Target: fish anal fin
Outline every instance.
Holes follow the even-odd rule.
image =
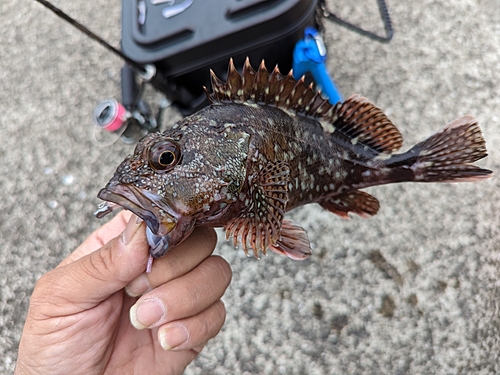
[[[380,206],[378,200],[371,195],[363,191],[355,190],[336,195],[319,202],[322,207],[331,212],[344,218],[348,219],[350,212],[365,218],[375,215],[378,211]]]
[[[249,177],[250,197],[248,206],[242,211],[238,217],[232,219],[225,227],[226,235],[226,239],[232,238],[235,245],[239,242],[247,255],[250,248],[258,259],[260,252],[266,254],[266,250],[271,244],[275,244],[280,238],[282,221],[288,199],[289,166],[284,162],[277,163],[269,163],[261,169],[256,174]]]
[[[297,223],[290,220],[283,220],[281,231],[281,238],[276,243],[269,246],[271,250],[295,260],[304,260],[312,254],[310,244],[306,231]]]

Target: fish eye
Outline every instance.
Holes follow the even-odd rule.
[[[158,163],[163,166],[167,166],[171,165],[175,162],[176,158],[176,157],[173,151],[169,150],[167,151],[165,151],[159,156]]]
[[[159,171],[166,171],[171,169],[179,162],[181,154],[180,150],[178,145],[172,142],[168,141],[159,142],[152,147],[150,151],[150,158],[149,162],[151,167]]]

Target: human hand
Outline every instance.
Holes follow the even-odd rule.
[[[228,263],[220,257],[211,255],[216,243],[216,233],[210,228],[198,227],[189,238],[162,258],[155,260],[151,274],[144,273],[149,255],[144,223],[137,223],[137,218],[126,212],[122,212],[95,232],[57,267],[40,278],[34,289],[20,343],[15,374],[180,374],[199,353],[206,342],[218,333],[225,320],[225,307],[220,299],[230,282],[232,273]]]

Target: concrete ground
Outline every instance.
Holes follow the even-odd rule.
[[[382,202],[379,214],[368,220],[357,218],[345,221],[314,206],[298,209],[290,215],[307,229],[315,251],[308,261],[296,262],[273,254],[259,261],[245,256],[221,240],[217,252],[227,258],[233,267],[234,279],[224,298],[228,315],[222,332],[185,371],[189,374],[500,374],[500,305],[500,190],[497,176],[480,183],[442,184],[402,184],[368,189]],[[0,13],[0,373],[7,374],[13,370],[18,342],[32,289],[37,279],[61,260],[102,223],[91,215],[99,201],[95,196],[131,147],[120,142],[108,147],[97,147],[91,140],[91,112],[101,99],[113,96],[119,98],[119,70],[121,61],[59,19],[34,1],[1,0]],[[500,2],[496,0],[466,0],[444,1],[425,0],[419,1],[388,1],[396,32],[391,44],[378,43],[326,21],[325,41],[329,52],[328,66],[343,94],[361,93],[383,108],[405,136],[405,148],[419,141],[456,117],[465,114],[476,115],[485,135],[490,156],[479,164],[498,172],[500,164],[500,83]],[[54,3],[117,46],[120,38],[120,2],[61,0]],[[336,14],[381,31],[375,0],[352,2],[337,0],[328,2]]]

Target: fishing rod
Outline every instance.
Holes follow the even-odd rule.
[[[121,103],[113,99],[107,99],[99,104],[94,113],[94,120],[99,128],[119,135],[125,143],[133,142],[133,128],[139,128],[141,134],[160,130],[162,112],[172,104],[184,115],[190,114],[207,104],[202,87],[210,85],[209,67],[223,77],[225,66],[222,57],[243,61],[248,56],[285,67],[291,68],[293,50],[303,31],[308,26],[321,26],[319,20],[321,16],[380,42],[388,42],[393,36],[392,24],[385,0],[377,0],[386,35],[378,35],[341,19],[327,9],[326,0],[283,0],[291,5],[285,12],[272,6],[273,2],[243,2],[237,6],[230,0],[220,0],[232,13],[228,14],[222,4],[218,13],[213,15],[213,27],[202,32],[195,14],[205,14],[211,7],[210,2],[199,1],[193,6],[193,0],[179,2],[158,0],[123,0],[121,49],[114,47],[47,0],[35,0],[45,7],[126,62],[121,70]],[[150,84],[167,98],[159,103],[157,114],[153,114],[150,105],[141,98],[145,84]],[[247,30],[257,28],[258,32],[253,39],[248,37]],[[308,42],[318,46],[318,39],[313,35]],[[139,39],[134,37],[137,25],[141,34]],[[269,17],[263,19],[258,15],[265,11]],[[321,56],[323,64],[327,54]],[[289,24],[285,19],[294,21]],[[147,62],[142,64],[136,61]],[[269,48],[274,43],[275,47]]]
[[[128,57],[122,52],[91,31],[86,27],[64,12],[60,9],[55,6],[48,1],[44,0],[35,0],[50,10],[62,19],[66,21],[92,39],[96,41],[108,50],[124,60],[124,61],[140,74],[143,75],[151,75],[151,69],[144,65],[138,63]]]
[[[160,109],[156,117],[152,114],[151,110],[147,104],[140,100],[140,96],[143,88],[144,83],[150,83],[161,90],[165,88],[165,83],[163,79],[157,75],[157,70],[155,65],[150,63],[142,65],[131,59],[118,49],[114,47],[63,11],[48,1],[44,0],[35,0],[53,12],[59,17],[67,22],[117,56],[124,60],[126,63],[122,69],[121,74],[122,81],[128,82],[126,86],[122,85],[122,104],[113,99],[108,99],[101,102],[96,108],[94,112],[94,120],[98,128],[104,129],[109,132],[115,132],[126,143],[133,143],[135,136],[129,137],[125,132],[130,124],[137,124],[136,128],[141,129],[141,136],[145,132],[149,132],[158,130],[158,126],[163,110],[169,105],[162,102]],[[136,73],[143,83],[138,88],[135,78]],[[97,142],[96,133],[94,130],[94,138]]]

